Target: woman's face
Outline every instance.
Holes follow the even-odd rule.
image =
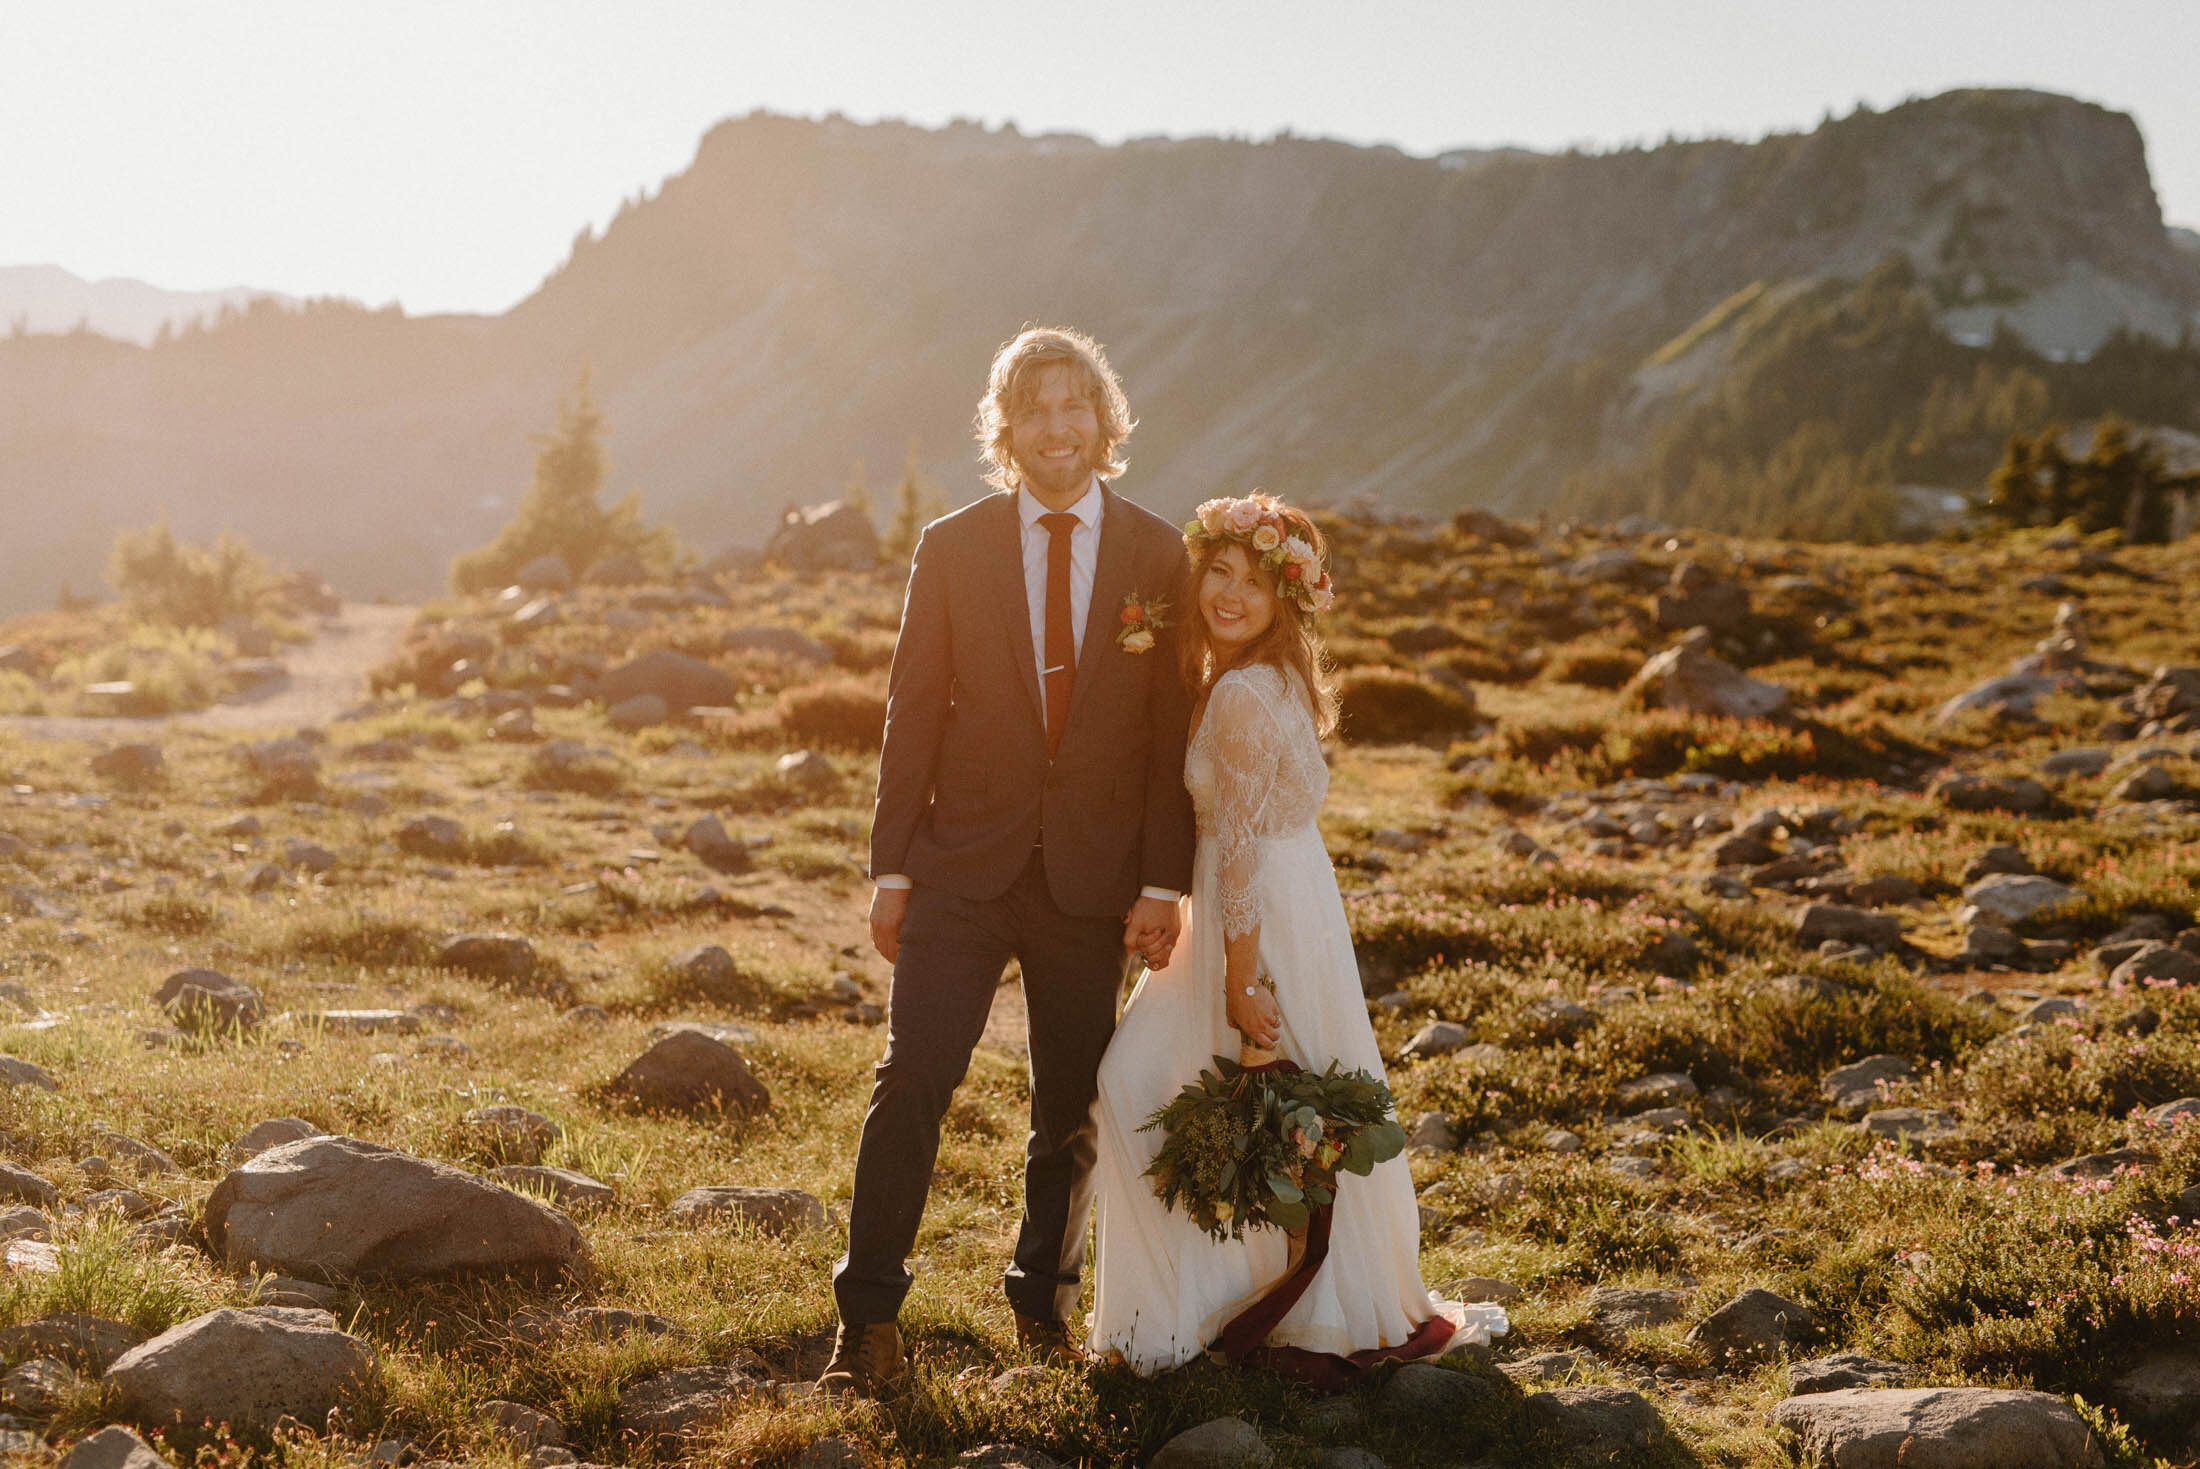
[[[1197,589],[1197,605],[1217,653],[1227,662],[1268,632],[1278,614],[1277,597],[1271,578],[1253,563],[1244,546],[1232,542],[1209,562]]]

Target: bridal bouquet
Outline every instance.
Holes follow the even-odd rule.
[[[1246,1225],[1273,1225],[1290,1231],[1307,1226],[1311,1210],[1333,1203],[1339,1171],[1360,1175],[1404,1151],[1406,1136],[1393,1117],[1393,1098],[1385,1085],[1362,1069],[1342,1073],[1334,1060],[1322,1074],[1296,1069],[1254,1069],[1216,1055],[1214,1065],[1148,1118],[1141,1130],[1162,1129],[1165,1141],[1146,1173],[1166,1208],[1179,1208],[1217,1240],[1241,1237]]]

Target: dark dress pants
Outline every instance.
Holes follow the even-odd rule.
[[[1025,1211],[1004,1288],[1014,1309],[1041,1320],[1065,1321],[1076,1308],[1092,1197],[1097,1071],[1115,1024],[1116,1000],[1126,967],[1121,919],[1066,916],[1053,902],[1037,852],[1006,895],[987,901],[968,900],[919,884],[910,895],[891,987],[887,1052],[878,1065],[859,1147],[850,1211],[848,1251],[833,1271],[835,1301],[842,1321],[858,1325],[895,1320],[913,1279],[906,1268],[935,1167],[942,1119],[967,1068],[1009,958],[1019,960],[1028,1016],[1032,1103],[1025,1172]]]

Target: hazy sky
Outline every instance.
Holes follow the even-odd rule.
[[[957,116],[1098,136],[1297,133],[1393,143],[1415,152],[1512,142],[1543,149],[1810,128],[1826,113],[1969,85],[2030,85],[2130,111],[2141,125],[2169,220],[2200,225],[2200,4],[2183,0],[1525,0],[1145,0],[1007,4],[992,0],[639,0],[624,6],[569,0],[0,0],[0,264],[56,263],[88,278],[125,274],[178,290],[248,285],[303,295],[339,294],[416,311],[505,309],[559,263],[575,233],[686,165],[710,123],[755,109],[940,123]]]

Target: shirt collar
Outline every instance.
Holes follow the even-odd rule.
[[[1094,530],[1099,523],[1104,502],[1101,481],[1094,475],[1085,494],[1066,511],[1077,517],[1083,530]],[[1049,512],[1026,487],[1017,490],[1018,512],[1023,529],[1027,532],[1038,524],[1039,517]]]

